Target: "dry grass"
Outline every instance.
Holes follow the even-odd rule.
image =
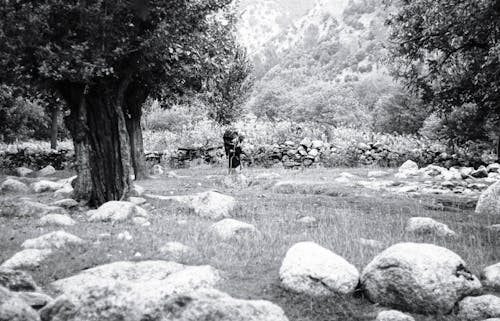
[[[54,280],[74,274],[83,269],[118,260],[173,259],[159,254],[159,248],[168,241],[181,242],[198,250],[199,255],[180,258],[181,263],[212,265],[225,273],[225,280],[219,288],[236,297],[271,300],[282,307],[291,321],[350,320],[373,320],[378,308],[359,295],[319,300],[289,293],[279,287],[278,272],[282,260],[289,247],[299,241],[312,240],[344,257],[360,270],[381,250],[367,247],[358,243],[359,238],[379,240],[387,246],[402,241],[424,241],[444,246],[460,254],[476,274],[486,266],[500,261],[500,242],[497,236],[486,230],[485,226],[500,222],[500,218],[496,219],[475,215],[472,210],[440,211],[429,210],[427,205],[435,203],[435,199],[427,197],[413,198],[382,193],[355,187],[347,187],[332,182],[344,169],[331,170],[317,169],[302,171],[272,170],[282,175],[282,179],[316,182],[298,190],[279,193],[272,189],[273,181],[262,180],[246,188],[228,187],[221,183],[226,169],[205,167],[191,170],[181,170],[176,173],[190,177],[176,179],[164,178],[139,182],[148,192],[165,195],[190,193],[212,189],[235,196],[242,206],[235,215],[238,219],[254,224],[262,233],[263,237],[223,243],[207,234],[207,230],[212,221],[198,218],[185,209],[169,203],[155,202],[149,210],[153,217],[151,227],[138,227],[128,223],[86,223],[83,213],[71,213],[80,223],[66,230],[88,241],[87,245],[66,250],[55,255],[38,269],[31,271],[39,283],[44,286]],[[16,219],[0,217],[0,262],[19,251],[22,241],[56,229],[37,226],[36,220]],[[429,216],[447,224],[461,236],[457,239],[424,238],[404,234],[406,219],[413,216]],[[297,224],[296,218],[307,215],[318,218],[318,226],[310,228]],[[135,238],[129,242],[116,240],[116,234],[126,230]],[[416,320],[454,320],[454,317],[416,316]],[[454,196],[446,200],[458,209],[463,201]],[[364,176],[368,169],[349,169],[351,173]],[[250,177],[269,170],[250,170],[245,173]],[[41,194],[40,199],[45,201],[50,196]],[[102,239],[102,233],[110,233],[110,237]],[[139,252],[142,257],[134,257]]]

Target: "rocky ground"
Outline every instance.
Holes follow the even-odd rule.
[[[226,177],[224,168],[201,168],[171,172],[155,167],[155,177],[137,183],[134,196],[124,202],[108,202],[98,209],[91,209],[71,199],[71,173],[57,172],[48,167],[37,174],[21,168],[13,177],[0,176],[0,320],[213,320],[483,320],[500,317],[500,239],[500,209],[497,183],[499,166],[494,164],[480,169],[448,169],[432,166],[421,169],[410,161],[398,169],[311,169],[299,171],[248,169],[241,175]]]

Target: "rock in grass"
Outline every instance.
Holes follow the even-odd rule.
[[[370,178],[377,178],[384,177],[389,175],[389,173],[385,171],[375,170],[377,171],[372,171],[368,172],[367,177]]]
[[[318,222],[317,218],[310,216],[305,216],[300,218],[296,221],[301,225],[307,227],[316,227],[318,226]]]
[[[74,235],[61,230],[59,231],[51,232],[43,235],[39,237],[33,239],[29,239],[23,242],[21,246],[26,249],[58,249],[66,247],[70,245],[80,245],[85,243],[85,241],[78,237]]]
[[[209,231],[214,235],[224,241],[228,241],[232,239],[236,239],[251,236],[255,236],[259,237],[260,233],[254,225],[236,220],[232,219],[224,219],[213,224],[209,227]]]
[[[19,177],[25,177],[34,171],[30,169],[25,167],[19,167],[14,170],[15,175]]]
[[[42,203],[26,200],[21,201],[15,204],[15,208],[16,216],[21,217],[33,216],[34,217],[41,217],[48,214],[66,214],[66,210],[64,208],[56,206],[50,206]]]
[[[40,219],[39,224],[43,226],[72,226],[76,224],[76,220],[75,222],[70,216],[61,214],[49,214],[44,216]]]
[[[441,237],[452,237],[456,236],[456,233],[450,229],[447,225],[428,217],[413,217],[408,220],[405,230],[406,232],[421,235],[433,235]]]
[[[93,222],[98,221],[112,221],[110,222],[124,221],[130,219],[134,217],[139,217],[148,218],[149,216],[146,210],[138,206],[133,203],[124,201],[112,201],[105,203],[95,210],[90,210],[86,213],[89,218],[89,221]]]
[[[180,258],[193,256],[197,255],[197,251],[190,247],[183,244],[179,242],[168,242],[160,248],[159,251],[162,255],[164,255],[172,257],[176,259]]]
[[[282,263],[279,273],[281,282],[284,287],[294,292],[307,294],[313,296],[329,296],[337,294],[348,294],[353,292],[359,281],[359,273],[356,268],[343,258],[313,242],[302,242],[294,245],[289,249]]]
[[[496,216],[500,216],[500,181],[495,183],[490,186],[484,191],[480,195],[475,211],[478,214]]]
[[[79,204],[76,200],[69,198],[65,198],[67,199],[62,199],[51,203],[52,206],[57,206],[62,207],[68,209],[74,208],[80,205]]]
[[[383,242],[371,239],[360,238],[358,241],[359,244],[364,246],[376,249],[384,248],[385,246]]]
[[[24,269],[35,268],[39,266],[41,262],[48,258],[52,254],[52,250],[48,249],[42,249],[44,250],[36,249],[25,249],[15,254],[9,259],[2,263],[2,267],[13,269]]]
[[[361,283],[367,297],[372,301],[380,304],[414,312],[427,314],[431,313],[442,314],[449,313],[457,302],[463,297],[477,292],[481,287],[479,280],[467,269],[464,261],[455,253],[445,248],[430,244],[416,243],[400,243],[390,247],[375,257],[364,269],[361,276]]]
[[[481,277],[482,281],[485,286],[493,288],[497,290],[500,290],[500,262],[493,265],[491,265],[485,268],[482,272]]]
[[[42,177],[51,176],[55,174],[56,172],[55,168],[53,166],[49,165],[45,167],[36,172],[36,176],[38,177]]]
[[[134,204],[140,206],[138,205],[142,205],[146,203],[147,202],[146,199],[145,199],[141,197],[129,197],[129,201]]]
[[[64,185],[62,183],[46,180],[41,180],[41,181],[31,184],[32,189],[37,193],[49,192],[53,192],[63,188]]]
[[[68,184],[66,184],[61,188],[54,192],[54,198],[59,199],[67,199],[72,197],[74,190],[72,186]]]
[[[17,294],[10,291],[4,287],[0,287],[0,321],[40,321],[40,318],[37,312],[30,307],[29,305],[19,298]]]
[[[417,176],[418,174],[419,167],[418,166],[414,161],[408,160],[405,162],[399,167],[398,172],[400,174],[407,176]]]
[[[31,275],[23,271],[17,270],[12,269],[4,267],[0,267],[0,286],[4,287],[12,291],[37,291],[38,287]]]
[[[150,226],[152,224],[144,217],[133,217],[132,220],[133,224],[141,226],[146,227]]]
[[[460,301],[458,305],[458,316],[460,320],[477,321],[489,318],[500,318],[500,298],[496,296],[492,295],[483,295],[481,296],[471,297],[467,297]]]
[[[15,179],[9,178],[8,177],[0,186],[0,191],[3,193],[26,193],[30,191],[30,189],[26,184]]]
[[[385,310],[378,313],[375,321],[415,321],[415,319],[411,316],[400,311],[396,310]]]

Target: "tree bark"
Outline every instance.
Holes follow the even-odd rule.
[[[129,139],[123,109],[124,92],[128,85],[129,80],[125,79],[117,86],[107,83],[93,85],[87,96],[87,119],[90,154],[90,170],[92,182],[92,193],[89,204],[97,206],[112,200],[120,200],[124,199],[131,186],[130,171],[131,157]]]
[[[135,180],[145,179],[149,177],[146,166],[145,159],[141,124],[142,110],[142,105],[147,97],[147,90],[136,83],[132,83],[127,90],[124,102],[124,109],[127,127],[127,129],[129,136],[131,156],[131,163],[135,176]]]
[[[57,142],[58,124],[59,110],[58,106],[54,106],[51,115],[51,133],[50,137],[51,149],[57,149]]]

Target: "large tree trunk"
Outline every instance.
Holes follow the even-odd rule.
[[[57,140],[58,126],[59,108],[58,106],[54,106],[51,115],[51,128],[50,137],[51,149],[57,149]]]
[[[130,169],[131,160],[129,139],[124,114],[122,110],[124,94],[127,85],[124,80],[117,88],[107,83],[93,86],[87,95],[87,120],[90,151],[90,169],[92,181],[92,194],[90,200],[91,205],[99,205],[108,201],[124,199],[131,186]]]
[[[124,109],[131,150],[131,164],[135,175],[135,179],[138,180],[148,178],[148,175],[145,160],[143,142],[142,130],[141,126],[142,106],[147,97],[147,90],[136,83],[133,83],[127,90],[124,102]]]

